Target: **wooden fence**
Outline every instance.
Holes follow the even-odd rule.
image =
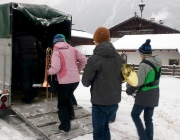
[[[180,66],[178,65],[179,66],[175,65],[165,65],[167,66],[162,66],[161,71],[163,76],[164,75],[170,75],[178,77],[180,77]],[[133,65],[135,64],[132,65],[135,70],[136,71],[137,71],[139,66],[137,65]]]
[[[161,74],[164,75],[170,75],[175,77],[180,78],[180,66],[178,65],[179,66],[172,65],[168,65],[166,66],[162,66],[161,70]],[[132,64],[132,68],[133,67],[135,71],[137,71],[139,67],[139,65]],[[83,74],[83,71],[81,71],[80,74]]]

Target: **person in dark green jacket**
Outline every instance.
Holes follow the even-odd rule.
[[[154,132],[152,119],[154,110],[154,107],[157,107],[159,103],[159,83],[161,71],[162,61],[160,57],[158,56],[152,56],[152,49],[150,44],[151,40],[147,39],[145,43],[139,48],[140,57],[142,58],[142,62],[140,63],[138,73],[137,72],[138,78],[138,83],[137,87],[133,87],[128,85],[126,92],[128,95],[132,95],[132,92],[133,94],[136,89],[137,91],[135,98],[135,103],[132,110],[131,115],[137,129],[137,130],[140,140],[153,140],[153,134]],[[140,118],[140,114],[142,113],[143,110],[144,112],[145,129],[143,126],[142,122]]]
[[[93,39],[96,46],[94,50],[93,55],[89,58],[84,70],[84,72],[82,78],[82,84],[86,87],[87,87],[91,86],[90,93],[91,91],[92,113],[93,135],[93,139],[96,140],[110,140],[109,122],[116,114],[116,112],[118,108],[118,104],[121,100],[121,86],[122,82],[124,79],[121,72],[121,68],[125,61],[116,51],[113,45],[110,41],[110,33],[108,29],[104,27],[100,27],[95,31]]]

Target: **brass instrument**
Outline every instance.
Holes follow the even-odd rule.
[[[45,70],[44,83],[43,81],[42,87],[49,87],[50,86],[48,82],[48,75],[47,70],[50,68],[51,64],[52,50],[52,48],[48,47],[46,50],[46,57]]]
[[[49,83],[48,82],[48,73],[47,72],[51,65],[51,61],[52,53],[52,51],[53,53],[52,48],[48,47],[46,50],[46,56],[45,71],[44,81],[43,84],[42,83],[41,87],[45,87],[46,89],[46,101],[45,99],[46,103],[46,108],[48,111],[48,87],[50,87]],[[52,108],[52,92],[51,94],[51,110]],[[51,78],[52,80],[52,75]]]
[[[123,76],[126,82],[132,86],[137,86],[138,84],[138,79],[137,74],[131,65],[127,64],[123,64],[121,69],[122,73]]]

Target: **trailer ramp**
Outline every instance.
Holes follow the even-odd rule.
[[[75,108],[75,120],[71,121],[71,130],[69,135],[66,135],[62,133],[58,130],[58,127],[60,123],[57,112],[58,111],[57,106],[57,99],[53,99],[49,106],[53,106],[47,110],[46,105],[47,107],[47,102],[43,101],[31,104],[32,105],[20,104],[15,104],[11,105],[11,109],[18,115],[27,123],[31,126],[36,130],[40,132],[48,140],[67,140],[75,138],[79,136],[86,135],[84,134],[92,133],[92,118],[91,113],[80,106],[77,108]]]

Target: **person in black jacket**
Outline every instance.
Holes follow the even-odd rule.
[[[121,100],[121,92],[122,88],[121,86],[122,82],[124,79],[121,72],[121,68],[125,61],[116,51],[114,47],[110,41],[110,33],[108,29],[104,27],[99,27],[95,32],[93,37],[96,47],[94,50],[93,55],[89,58],[84,70],[84,72],[82,78],[82,84],[86,87],[92,86],[91,87],[90,92],[91,92],[92,114],[93,135],[93,139],[96,140],[110,140],[109,122],[115,115],[118,108],[118,104]]]
[[[30,104],[35,96],[37,96],[37,91],[32,88],[32,86],[35,82],[34,73],[35,75],[36,67],[37,69],[39,59],[41,59],[43,54],[43,50],[41,45],[37,38],[29,35],[25,32],[20,32],[17,38],[16,39],[13,47],[14,51],[14,57],[16,64],[19,63],[21,70],[22,77],[21,78],[21,84],[24,96],[21,100],[23,102],[27,104]]]

